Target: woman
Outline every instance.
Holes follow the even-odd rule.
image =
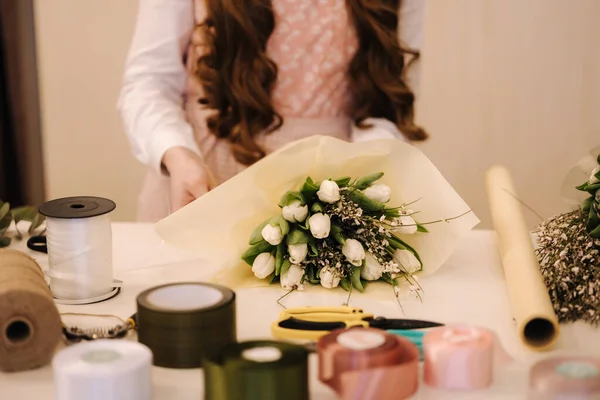
[[[330,135],[345,140],[368,140],[381,137],[403,137],[409,140],[424,140],[428,135],[413,122],[414,96],[405,81],[407,66],[418,57],[424,0],[141,0],[135,32],[128,58],[119,106],[135,156],[151,168],[141,193],[138,220],[155,221],[182,207],[286,143],[316,134]]]

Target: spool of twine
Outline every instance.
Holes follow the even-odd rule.
[[[0,249],[0,370],[7,372],[15,372],[33,369],[49,364],[61,337],[62,328],[60,316],[41,268],[31,257],[19,251],[8,249]]]

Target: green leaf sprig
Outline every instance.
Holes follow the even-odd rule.
[[[18,240],[22,240],[24,236],[22,232],[20,232],[18,226],[20,221],[26,221],[30,222],[27,234],[32,235],[36,233],[45,220],[45,217],[38,213],[35,207],[29,206],[24,206],[16,207],[11,209],[9,203],[0,200],[0,248],[9,246],[12,241],[12,237],[4,236],[14,220],[15,224],[16,234],[15,238]]]

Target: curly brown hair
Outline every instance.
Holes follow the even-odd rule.
[[[275,19],[271,0],[205,0],[208,18],[196,27],[202,38],[204,51],[197,61],[196,75],[204,91],[204,95],[200,102],[206,107],[216,111],[207,120],[207,126],[213,134],[230,142],[236,161],[249,166],[263,157],[265,153],[255,139],[260,132],[274,132],[282,125],[283,119],[274,108],[271,101],[271,94],[277,78],[277,66],[266,54],[267,43],[275,27]],[[353,99],[347,111],[358,127],[366,128],[365,118],[384,118],[392,121],[409,140],[418,141],[427,139],[426,131],[414,124],[414,95],[405,82],[405,55],[412,56],[411,63],[419,57],[419,53],[403,46],[398,39],[398,12],[402,0],[345,0],[357,32],[359,47],[348,68],[349,86]]]

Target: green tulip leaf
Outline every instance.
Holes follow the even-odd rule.
[[[262,236],[262,231],[267,224],[268,224],[271,219],[267,219],[254,229],[250,237],[249,241],[249,245],[254,245],[264,240]]]
[[[280,274],[283,261],[285,253],[285,246],[283,242],[278,245],[276,249],[275,266],[275,274],[278,275]]]
[[[308,243],[309,241],[309,235],[301,229],[293,228],[288,235],[286,239],[287,241],[287,246],[291,245]]]
[[[342,278],[340,282],[340,286],[346,291],[350,291],[352,287],[352,284],[348,278]]]
[[[344,245],[346,241],[343,232],[342,228],[337,225],[333,224],[331,226],[331,234],[334,239],[341,245],[343,246]]]
[[[301,192],[295,191],[287,191],[281,198],[278,205],[282,208],[290,204],[295,201],[300,201],[301,205],[307,204],[306,203],[303,196]]]
[[[361,192],[356,190],[349,192],[347,196],[351,201],[355,203],[360,207],[366,212],[382,212],[386,209],[384,203],[379,202],[368,197]]]
[[[343,177],[341,178],[335,179],[334,181],[340,188],[348,186],[351,180],[351,177]]]
[[[262,253],[272,251],[272,246],[268,242],[264,241],[259,242],[255,244],[249,248],[243,253],[241,257],[243,261],[247,263],[248,265],[252,266],[257,256]]]
[[[321,203],[317,202],[314,202],[310,210],[312,214],[323,213],[324,209],[323,205]]]
[[[380,173],[376,173],[368,175],[357,180],[355,184],[354,183],[354,187],[360,190],[364,190],[370,186],[376,181],[380,179],[384,176],[384,172],[378,172]]]
[[[289,258],[286,258],[283,262],[281,268],[280,274],[278,275],[282,275],[286,273],[289,269],[291,265]]]
[[[360,267],[354,267],[352,271],[352,273],[350,279],[353,287],[362,293],[365,289],[362,285],[360,277],[360,273],[361,269]]]

